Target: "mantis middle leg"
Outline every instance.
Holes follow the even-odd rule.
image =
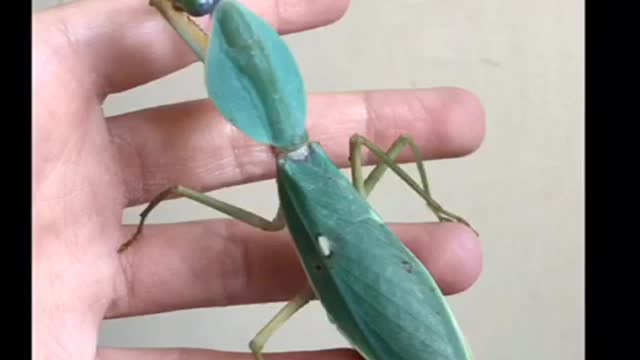
[[[149,214],[159,203],[167,198],[172,194],[176,194],[200,203],[208,207],[212,208],[228,215],[235,219],[260,229],[267,231],[279,231],[285,227],[285,223],[283,215],[280,207],[273,220],[268,220],[258,215],[207,195],[180,185],[168,188],[154,197],[140,215],[141,219],[138,226],[137,230],[131,238],[120,246],[118,253],[126,250],[131,244],[137,240],[142,231],[146,218]]]
[[[458,222],[466,225],[476,232],[465,219],[443,208],[432,196],[420,152],[419,148],[411,138],[407,136],[401,136],[394,142],[386,153],[371,141],[360,135],[357,134],[351,137],[350,147],[352,178],[355,187],[364,197],[368,196],[388,168],[392,170],[420,196],[424,199],[427,205],[441,222]],[[414,154],[416,163],[422,183],[422,187],[418,184],[401,168],[395,163],[395,159],[399,156],[406,146],[409,146]],[[362,173],[362,148],[363,146],[369,149],[380,161],[365,180]]]

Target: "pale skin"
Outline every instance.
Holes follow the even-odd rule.
[[[136,225],[121,225],[124,208],[146,203],[169,186],[182,185],[202,192],[274,177],[274,156],[268,148],[256,144],[221,119],[208,99],[142,110],[113,117],[104,117],[101,106],[106,96],[159,79],[196,61],[192,52],[145,0],[84,0],[33,15],[33,100],[35,161],[34,194],[34,354],[36,359],[225,359],[253,359],[251,352],[233,353],[203,349],[125,349],[96,347],[101,320],[182,309],[291,300],[306,283],[286,231],[266,232],[232,219],[165,225],[145,224],[143,237],[125,252],[116,251],[135,231]],[[337,165],[348,167],[350,135],[360,133],[386,150],[401,134],[411,134],[425,160],[463,156],[477,150],[484,136],[484,111],[476,96],[459,88],[356,92],[345,94],[309,94],[309,137],[319,140]],[[463,224],[426,222],[415,224],[389,224],[427,266],[447,295],[465,291],[477,280],[483,266],[479,237]],[[327,25],[341,18],[349,4],[347,0],[245,1],[247,5],[285,34]],[[276,360],[293,359],[359,359],[357,353],[346,349],[270,354],[267,346],[264,358]],[[398,157],[400,163],[412,162],[412,152],[407,150]],[[364,151],[364,164],[375,164],[375,158]],[[248,340],[256,334],[246,334]]]

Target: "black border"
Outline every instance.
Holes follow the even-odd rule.
[[[29,359],[32,353],[31,331],[32,327],[32,299],[31,295],[32,273],[32,228],[31,224],[32,194],[32,139],[31,94],[32,80],[31,62],[32,8],[31,1],[19,1],[4,9],[8,15],[4,17],[3,55],[2,59],[8,62],[3,67],[5,74],[4,86],[12,99],[5,103],[3,154],[4,164],[5,195],[16,199],[4,199],[7,211],[5,229],[3,245],[5,290],[3,298],[10,303],[3,307],[8,314],[7,318],[12,320],[5,323],[9,341],[5,342],[20,353],[24,343],[25,356],[15,355],[10,357]],[[20,236],[21,231],[10,231],[19,228],[24,231],[25,236]]]
[[[636,268],[637,258],[635,250],[637,234],[634,228],[636,217],[635,195],[638,184],[633,174],[639,163],[636,154],[639,132],[632,127],[637,121],[637,94],[635,76],[637,72],[637,13],[618,6],[607,9],[597,9],[594,2],[585,2],[585,147],[584,151],[585,163],[585,274],[585,355],[596,353],[600,346],[603,356],[593,355],[594,359],[618,359],[633,358],[636,332],[625,328],[634,326],[638,301],[633,289],[637,287]],[[606,165],[598,170],[598,162]]]
[[[584,217],[585,221],[585,250],[584,248],[585,260],[584,278],[585,294],[584,302],[585,310],[584,318],[585,354],[586,359],[589,353],[588,349],[594,347],[594,341],[588,341],[591,339],[597,339],[597,336],[590,336],[587,327],[587,315],[589,306],[593,303],[587,301],[589,291],[593,292],[591,287],[588,285],[586,280],[589,273],[587,264],[589,255],[587,237],[589,226],[593,227],[593,223],[590,223],[587,208],[587,190],[591,183],[587,179],[587,172],[592,168],[587,164],[588,146],[588,139],[589,129],[587,118],[593,113],[596,103],[592,102],[593,97],[589,90],[587,78],[588,69],[592,68],[593,62],[593,56],[588,60],[588,54],[594,52],[594,45],[596,37],[594,32],[588,28],[589,20],[593,3],[590,5],[585,1],[585,17],[584,40],[585,52],[584,56],[585,80],[585,91],[584,96],[585,106],[584,110],[585,118],[584,128],[585,140],[584,156],[585,160],[584,167],[585,209]],[[593,35],[592,42],[587,41],[589,35]],[[600,358],[598,355],[593,358]],[[606,350],[604,353],[607,354]]]

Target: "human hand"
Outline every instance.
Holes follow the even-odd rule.
[[[169,74],[196,61],[194,55],[166,22],[145,1],[123,0],[115,1],[83,0],[39,13],[33,16],[33,59],[35,139],[35,232],[34,303],[36,359],[136,359],[181,357],[187,359],[252,359],[252,355],[190,349],[97,349],[99,324],[104,319],[154,313],[191,308],[290,300],[303,285],[305,278],[286,232],[266,233],[233,220],[223,219],[171,225],[146,225],[143,240],[120,255],[116,249],[131,236],[134,227],[121,225],[123,208],[143,204],[170,185],[180,184],[202,191],[274,177],[273,157],[269,149],[251,141],[221,118],[208,99],[160,107],[106,118],[100,106],[108,95],[130,89]],[[309,95],[309,134],[321,141],[328,154],[342,167],[348,166],[347,140],[354,133],[361,133],[385,148],[402,133],[411,133],[427,159],[460,156],[470,153],[479,146],[484,134],[484,109],[474,96],[460,89],[442,88],[434,89]],[[412,251],[426,264],[446,295],[466,290],[479,277],[482,261],[479,240],[469,228],[454,223],[390,224]],[[262,2],[246,0],[247,5],[285,34],[329,24],[341,17],[348,5],[348,0],[310,0]],[[359,358],[352,350],[325,351],[271,355],[272,359]],[[412,161],[409,151],[399,161]]]

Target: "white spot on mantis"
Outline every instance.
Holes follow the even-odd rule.
[[[309,154],[309,146],[305,145],[287,154],[287,157],[293,160],[302,160],[306,158]]]
[[[319,236],[318,240],[318,244],[320,248],[320,250],[323,256],[327,257],[331,255],[332,251],[331,246],[331,244],[328,238],[324,236]]]

